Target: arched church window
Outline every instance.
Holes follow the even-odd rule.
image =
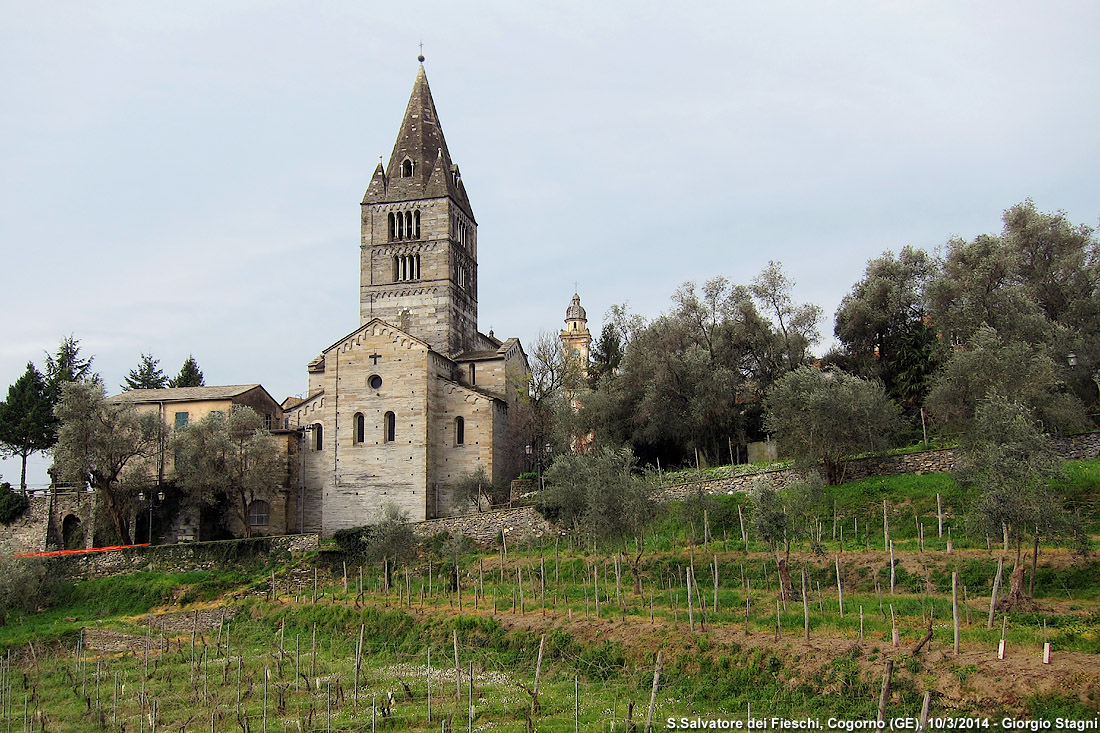
[[[464,445],[465,441],[465,425],[463,417],[460,416],[455,418],[455,445],[458,446]]]
[[[394,282],[400,282],[418,280],[420,279],[420,254],[412,254],[410,255],[396,255],[394,258]]]
[[[315,423],[313,426],[314,450],[319,451],[323,449],[323,426],[319,423]]]
[[[384,420],[384,442],[393,442],[396,438],[396,417],[394,412],[390,411],[385,413]]]
[[[413,215],[413,238],[417,239],[421,239],[421,219],[419,210],[414,210]]]
[[[359,444],[365,442],[365,416],[361,413],[356,413],[354,417],[354,443]]]
[[[412,159],[406,158],[402,163],[401,173],[403,177],[407,178],[413,176],[414,165]]]

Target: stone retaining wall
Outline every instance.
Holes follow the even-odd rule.
[[[858,458],[848,461],[844,480],[855,480],[876,476],[946,472],[956,468],[961,451],[953,448],[890,456]],[[656,501],[682,500],[700,492],[711,494],[730,494],[747,491],[758,479],[767,477],[781,487],[799,478],[799,474],[789,469],[782,469],[744,474],[730,477],[663,487],[652,495]],[[1058,438],[1054,440],[1056,453],[1064,460],[1089,460],[1100,457],[1100,432]]]
[[[503,532],[509,541],[515,538],[540,537],[553,533],[553,527],[531,506],[527,506],[430,520],[414,524],[413,529],[418,536],[430,537],[443,532],[461,534],[479,545],[486,546],[494,544]]]
[[[26,511],[9,525],[0,524],[0,553],[7,555],[25,552],[39,552],[45,550],[50,518],[50,497],[30,495],[28,499],[30,503]]]
[[[56,561],[63,573],[73,577],[101,576],[146,569],[170,572],[223,569],[229,561],[253,559],[275,554],[289,553],[296,556],[319,548],[319,534],[304,534],[253,538],[248,539],[123,548],[116,550],[58,557]]]

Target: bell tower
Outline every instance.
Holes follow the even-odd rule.
[[[586,310],[581,306],[579,293],[575,293],[569,306],[566,311],[566,328],[559,333],[565,358],[577,363],[583,374],[587,373],[589,362],[592,338],[587,326]]]
[[[451,358],[474,347],[477,342],[477,255],[476,224],[458,166],[452,162],[428,84],[421,55],[421,63],[388,165],[378,164],[361,203],[361,283],[360,324],[377,317],[428,343],[433,349]]]

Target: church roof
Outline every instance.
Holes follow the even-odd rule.
[[[473,215],[458,167],[451,159],[439,120],[423,66],[420,65],[409,101],[388,165],[384,169],[380,161],[363,199],[363,204],[397,202],[433,198],[451,197],[472,219]]]

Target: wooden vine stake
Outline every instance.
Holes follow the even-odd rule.
[[[886,705],[888,700],[894,661],[889,658],[886,662],[879,702],[877,722],[881,723],[885,722]]]
[[[893,604],[890,604],[891,625],[892,633],[891,631],[892,644],[895,648],[899,646],[899,634],[896,622],[895,612]]]
[[[891,546],[889,534],[889,525],[887,504],[887,500],[883,499],[883,516],[884,538],[884,551],[891,549]]]
[[[896,573],[894,551],[892,542],[889,543],[890,563],[890,591],[891,595],[894,595],[896,582]]]
[[[995,614],[997,598],[1002,580],[1003,566],[1003,556],[998,561],[998,567],[994,581],[991,595],[990,606],[987,624],[987,629],[992,629]]]
[[[653,729],[653,719],[658,689],[663,657],[663,651],[659,650],[656,660],[647,717],[644,729],[645,733],[652,733]]]
[[[1006,647],[1006,635],[1007,615],[1003,617],[1002,632],[998,647],[998,659],[1002,661],[1005,657]]]
[[[809,608],[806,580],[805,568],[802,568],[801,575],[801,582],[802,596],[804,615],[804,635],[806,640],[809,641],[810,637]]]
[[[960,628],[958,582],[958,571],[952,572],[952,598],[953,620],[953,628],[954,634],[953,647],[954,655],[958,656],[960,652]]]
[[[943,519],[942,502],[940,493],[937,493],[937,508],[938,530],[938,535],[941,539],[943,536]]]
[[[1050,664],[1051,650],[1051,646],[1047,634],[1047,624],[1045,618],[1043,622],[1044,635],[1043,656],[1042,655],[1043,664]]]
[[[838,594],[839,609],[840,617],[843,618],[844,614],[843,593],[839,563],[839,555],[835,556],[836,575]]]

